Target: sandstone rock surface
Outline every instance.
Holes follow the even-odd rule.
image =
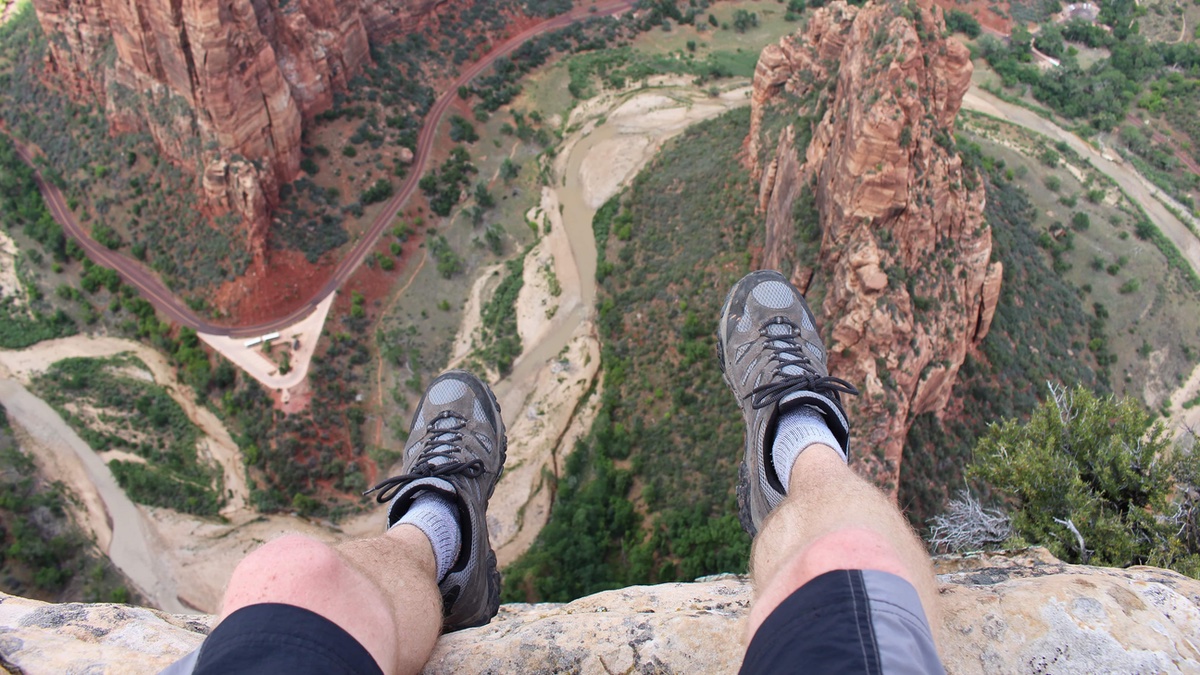
[[[1200,581],[1152,567],[1117,569],[1063,564],[1042,548],[1012,552],[938,558],[943,622],[937,629],[942,657],[949,673],[995,673],[1196,672],[1200,667]],[[545,673],[576,672],[733,673],[745,648],[741,640],[752,591],[746,578],[731,575],[692,583],[627,588],[593,595],[567,604],[505,605],[490,625],[443,636],[425,673]],[[47,604],[0,594],[0,664],[29,673],[153,673],[198,646],[213,623],[212,616],[172,616],[153,610],[117,605]]]
[[[388,40],[414,28],[441,0],[400,1],[269,0],[33,0],[37,16],[48,39],[47,71],[75,98],[104,105],[113,133],[147,130],[164,156],[200,178],[201,197],[211,215],[236,214],[242,218],[251,251],[261,257],[272,210],[278,201],[278,188],[298,176],[302,121],[331,107],[334,95],[370,60],[369,37]]]
[[[806,285],[816,281],[825,294],[820,308],[832,372],[858,385],[863,396],[848,399],[856,420],[855,466],[893,494],[897,486],[905,438],[914,416],[945,409],[958,371],[969,350],[985,337],[994,313],[1002,274],[1001,264],[991,262],[992,235],[983,217],[984,189],[975,171],[965,170],[953,146],[954,120],[972,73],[968,51],[960,44],[945,37],[941,12],[927,3],[851,6],[839,1],[811,13],[805,29],[763,49],[754,78],[747,162],[760,181],[760,210],[765,214],[766,239],[761,266],[781,269]],[[810,193],[820,214],[820,254],[814,270],[799,265],[795,204],[805,190]]]

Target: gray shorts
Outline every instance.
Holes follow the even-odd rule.
[[[912,585],[896,575],[872,570],[838,570],[815,577],[783,601],[767,618],[752,638],[741,668],[742,673],[790,673],[801,672],[824,673],[944,673],[918,594]]]

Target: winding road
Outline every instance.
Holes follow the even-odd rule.
[[[1159,190],[1130,166],[1114,162],[1079,137],[1026,108],[1008,103],[973,85],[964,96],[962,107],[983,113],[1042,135],[1054,141],[1065,141],[1076,153],[1089,160],[1094,167],[1114,180],[1134,202],[1140,204],[1150,219],[1175,245],[1196,272],[1200,274],[1200,239],[1157,198]]]
[[[459,87],[466,85],[501,57],[509,54],[534,37],[588,18],[614,15],[631,8],[635,0],[613,0],[580,7],[535,25],[510,38],[464,71],[443,92],[434,103],[421,129],[408,178],[375,218],[367,232],[340,262],[331,277],[312,298],[287,315],[254,325],[228,326],[214,324],[199,316],[170,292],[158,277],[139,263],[96,242],[74,217],[59,189],[44,179],[33,160],[33,153],[16,139],[12,139],[20,156],[35,172],[35,179],[52,215],[66,233],[80,244],[93,262],[114,269],[126,283],[138,289],[146,300],[173,322],[208,334],[233,337],[252,337],[287,327],[314,311],[319,304],[345,282],[365,259],[416,188],[430,155],[439,125],[453,101]]]

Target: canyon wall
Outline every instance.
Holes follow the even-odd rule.
[[[242,218],[250,249],[260,257],[279,188],[299,174],[302,121],[329,108],[334,96],[370,60],[369,41],[390,39],[413,29],[439,0],[422,0],[415,3],[321,0],[34,0],[34,7],[48,41],[47,73],[77,100],[96,102],[105,107],[112,133],[148,130],[165,157],[198,176],[209,215],[236,214]]]
[[[954,121],[973,70],[966,47],[946,37],[941,11],[929,4],[893,2],[857,8],[838,1],[810,14],[804,29],[763,50],[754,75],[751,131],[746,142],[746,161],[761,183],[759,205],[766,222],[766,241],[760,266],[785,270],[799,286],[824,290],[822,331],[829,348],[831,372],[858,385],[863,395],[846,400],[854,422],[852,452],[856,468],[895,494],[905,437],[915,415],[943,411],[965,355],[986,336],[996,306],[1002,274],[1000,263],[991,261],[992,235],[983,217],[985,194],[979,175],[964,168],[954,148]],[[811,215],[799,208],[806,190],[820,217],[819,254],[805,258],[803,232]]]

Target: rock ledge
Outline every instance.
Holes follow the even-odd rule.
[[[1150,566],[1121,569],[1068,565],[1037,548],[1013,552],[944,557],[937,560],[942,600],[941,652],[950,673],[1038,672],[1073,673],[1116,672],[1198,672],[1200,664],[1200,581]],[[735,673],[744,647],[741,640],[752,591],[745,577],[726,575],[693,582],[629,588],[595,594],[567,604],[505,605],[491,625],[443,637],[425,672],[530,673]],[[46,604],[0,593],[0,666],[22,673],[153,673],[200,644],[213,622],[213,617],[176,615],[123,605]]]

